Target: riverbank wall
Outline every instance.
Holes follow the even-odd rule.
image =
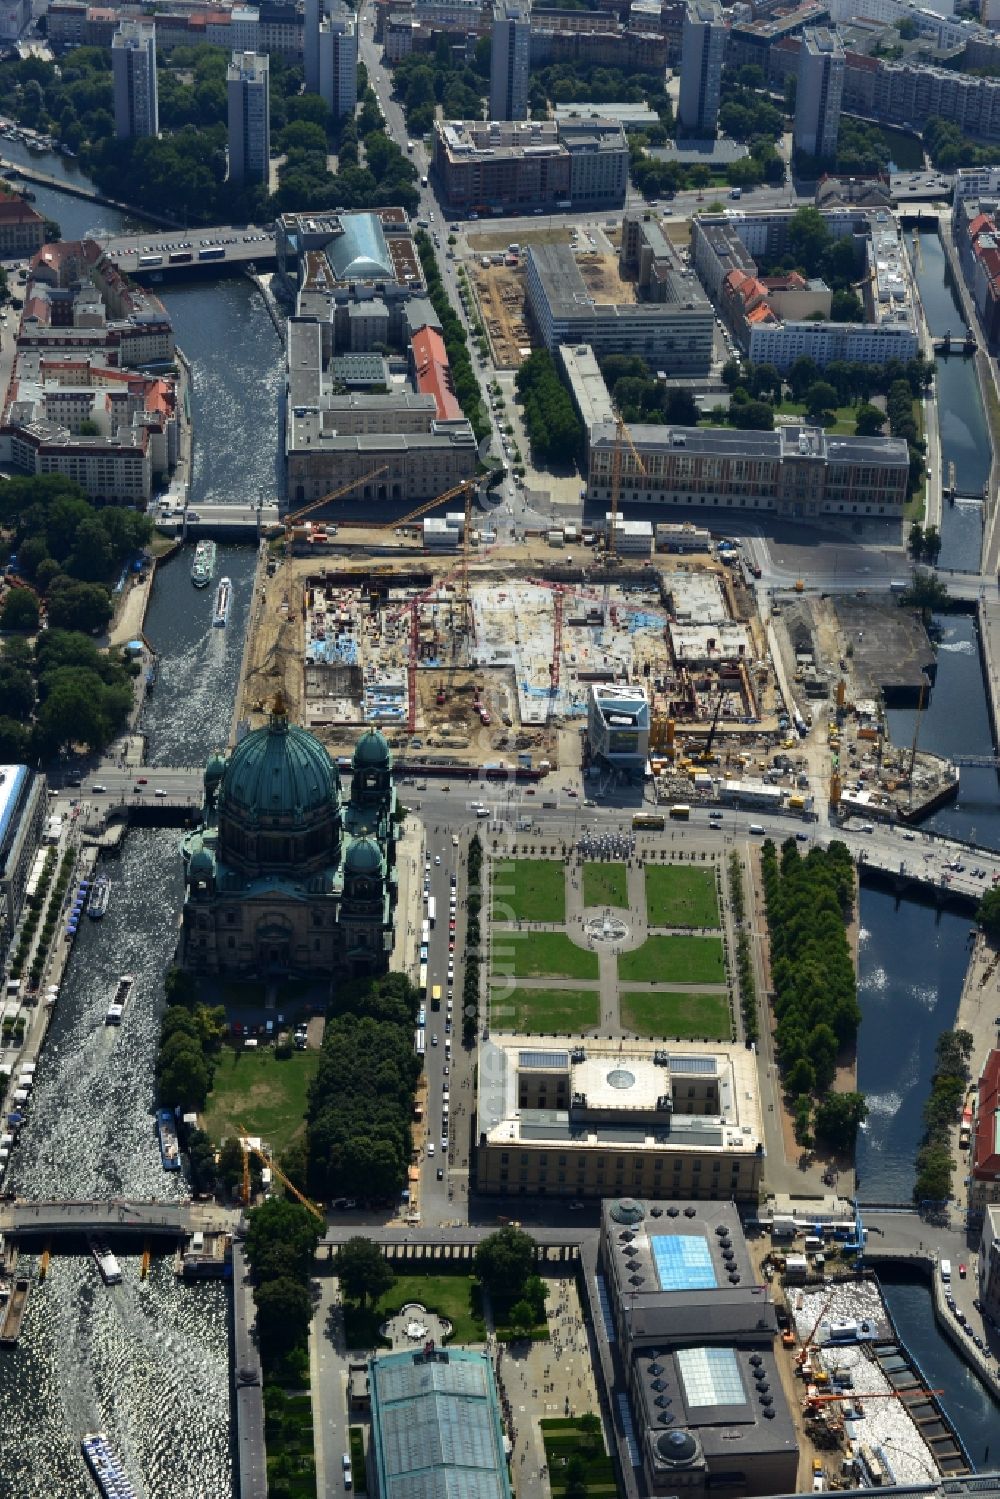
[[[56,177],[0,156],[0,170],[10,180],[21,179],[67,195],[109,207],[127,216],[166,228],[178,229],[183,227],[176,219],[102,194],[97,189]]]
[[[945,1336],[979,1380],[993,1400],[1000,1406],[1000,1374],[991,1361],[985,1358],[952,1315],[947,1305],[945,1287],[938,1272],[938,1256],[932,1252],[880,1250],[868,1247],[865,1254],[866,1264],[878,1274],[878,1269],[896,1267],[917,1273],[929,1281],[935,1321],[940,1332]]]

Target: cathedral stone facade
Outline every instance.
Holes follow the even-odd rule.
[[[180,943],[180,964],[195,973],[264,978],[362,975],[386,972],[391,954],[397,886],[396,858],[397,806],[389,746],[378,731],[366,731],[354,750],[350,799],[342,800],[339,772],[322,744],[310,732],[291,724],[279,702],[267,727],[248,734],[227,757],[213,755],[205,770],[205,801],[202,825],[181,841],[186,886]]]

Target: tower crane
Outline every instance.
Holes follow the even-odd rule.
[[[712,748],[719,722],[725,692],[725,688],[720,676],[719,688],[716,700],[716,704],[708,736],[699,758],[704,765],[712,762]]]
[[[833,1301],[832,1293],[824,1302],[808,1336],[803,1342],[800,1350],[796,1357],[796,1364],[800,1369],[807,1362],[809,1351],[814,1341],[822,1320]]]
[[[290,513],[277,523],[275,529],[283,529],[285,533],[286,545],[290,548],[292,529],[295,523],[324,505],[344,496],[364,484],[372,481],[388,471],[387,466],[382,465],[325,494]]]
[[[611,504],[609,528],[606,552],[606,561],[610,562],[615,558],[617,546],[617,526],[620,497],[624,451],[624,444],[627,443],[640,473],[645,477],[647,473],[644,463],[637,450],[629,430],[619,410],[615,412],[616,432],[612,460]]]
[[[242,1199],[245,1207],[250,1205],[250,1154],[256,1155],[263,1163],[282,1183],[294,1197],[325,1225],[327,1220],[322,1210],[295,1186],[263,1147],[252,1143],[244,1126],[238,1125],[240,1131],[239,1138],[243,1164]]]
[[[945,1393],[943,1389],[926,1390],[918,1383],[901,1390],[866,1392],[849,1391],[834,1393],[818,1393],[808,1395],[804,1404],[804,1410],[812,1410],[819,1406],[838,1402],[843,1403],[883,1398],[904,1400],[909,1396],[939,1395]]]

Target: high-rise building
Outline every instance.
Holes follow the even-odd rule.
[[[353,113],[357,103],[357,79],[358,47],[355,15],[343,3],[333,7],[329,16],[320,22],[318,37],[319,65],[319,92],[336,118]]]
[[[229,181],[235,184],[258,182],[268,184],[270,151],[269,116],[269,57],[252,52],[234,52],[227,72],[229,155]]]
[[[700,138],[710,138],[715,136],[721,93],[721,82],[728,30],[719,0],[689,0],[683,27],[678,119],[685,132]]]
[[[803,34],[800,48],[792,149],[805,155],[823,159],[833,158],[836,154],[845,72],[845,52],[841,41],[835,32],[826,28],[807,28]]]
[[[320,93],[320,52],[319,31],[323,10],[322,0],[305,0],[304,9],[303,58],[306,92]]]
[[[112,59],[115,130],[118,139],[155,135],[158,131],[158,108],[155,23],[142,20],[123,20],[112,40]]]
[[[527,118],[530,68],[530,6],[527,0],[495,0],[491,37],[490,120],[519,120]]]

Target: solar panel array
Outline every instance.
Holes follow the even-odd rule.
[[[678,1350],[675,1356],[682,1380],[685,1401],[689,1409],[723,1406],[745,1405],[747,1402],[735,1352],[729,1348],[703,1347]]]

